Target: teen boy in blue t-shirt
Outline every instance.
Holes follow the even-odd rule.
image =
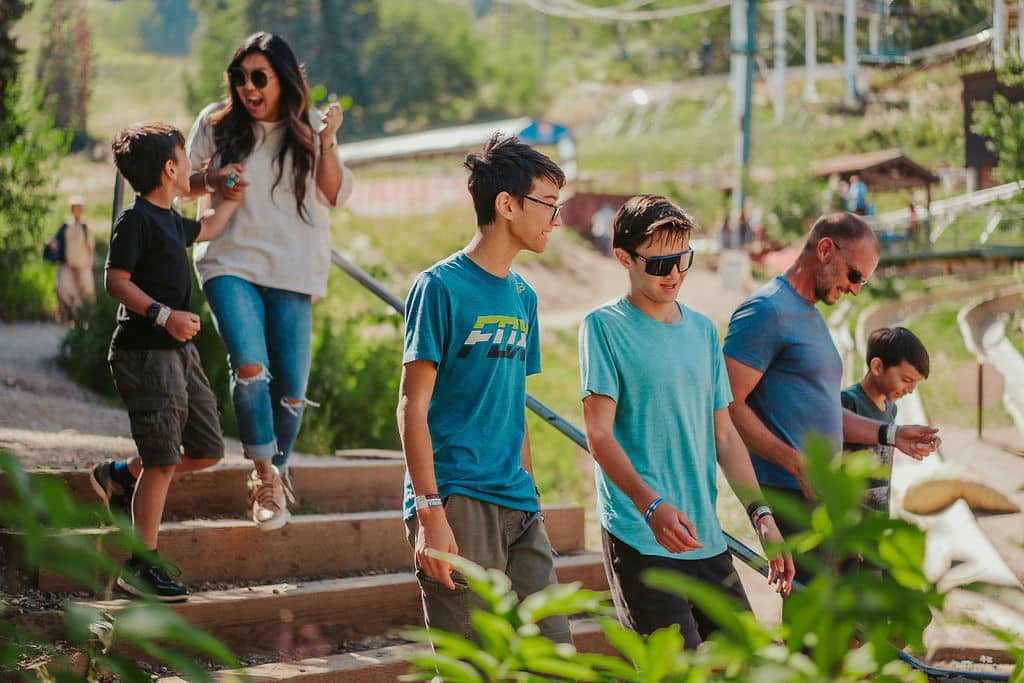
[[[465,248],[422,272],[413,284],[406,303],[406,334],[397,418],[407,466],[404,509],[428,626],[474,638],[469,611],[480,603],[449,563],[427,553],[431,550],[457,554],[483,566],[506,572],[520,598],[556,582],[551,548],[539,510],[525,419],[525,377],[540,371],[536,294],[510,267],[518,251],[544,252],[550,232],[559,224],[559,192],[565,181],[563,172],[550,159],[514,138],[495,135],[479,154],[467,155],[468,185],[477,216],[477,233]],[[540,623],[543,635],[560,642],[571,642],[567,618],[555,616]]]
[[[664,626],[679,625],[688,648],[695,648],[716,628],[713,620],[685,599],[648,588],[641,575],[648,568],[665,568],[719,586],[737,597],[748,610],[749,605],[730,558],[716,512],[716,464],[720,464],[770,553],[782,540],[769,507],[760,502],[760,492],[746,450],[728,415],[732,397],[716,330],[709,319],[676,301],[694,254],[688,239],[695,224],[680,208],[664,197],[642,194],[627,201],[614,218],[614,255],[629,275],[629,293],[588,313],[581,326],[579,341],[584,416],[588,440],[594,459],[605,564],[618,616],[623,625],[646,634]],[[769,581],[788,594],[795,568],[789,555],[774,555]]]

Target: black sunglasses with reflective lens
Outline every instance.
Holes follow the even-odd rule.
[[[851,266],[850,265],[844,254],[843,258],[846,262],[848,267],[847,278],[851,285],[863,285],[867,283],[867,279],[860,270]],[[842,251],[838,242],[830,238],[837,251],[843,252]]]
[[[661,277],[671,274],[674,267],[678,267],[680,273],[684,273],[692,266],[694,255],[694,251],[692,248],[682,252],[660,256],[645,257],[631,250],[626,251],[633,257],[642,260],[645,264],[645,272],[650,275]]]
[[[554,222],[558,216],[564,204],[554,204],[533,197],[528,195],[524,195],[523,198],[548,207],[552,209],[552,214],[549,221]]]
[[[253,86],[258,89],[263,89],[268,85],[270,78],[269,74],[263,69],[257,69],[247,74],[245,70],[240,67],[236,67],[228,70],[228,76],[230,84],[234,87],[240,87],[244,86],[247,80],[250,80]]]

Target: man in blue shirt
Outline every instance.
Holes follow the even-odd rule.
[[[614,254],[629,276],[628,294],[591,311],[582,322],[579,340],[584,418],[595,470],[605,565],[620,623],[645,635],[665,626],[679,625],[687,647],[696,648],[716,627],[712,619],[685,599],[645,586],[641,577],[648,568],[664,568],[722,587],[750,609],[731,560],[715,510],[717,462],[745,506],[761,539],[775,556],[771,563],[769,581],[788,594],[794,571],[792,558],[776,554],[782,541],[770,509],[759,501],[760,493],[746,450],[729,417],[728,406],[732,398],[715,327],[709,319],[676,301],[694,254],[688,242],[694,225],[690,217],[665,197],[641,194],[628,200],[614,218]]]
[[[734,401],[730,407],[731,417],[749,451],[761,488],[778,494],[794,495],[810,506],[817,499],[807,482],[801,450],[809,433],[826,437],[835,453],[840,453],[843,442],[893,445],[913,458],[921,459],[938,447],[937,429],[925,426],[899,426],[866,418],[843,409],[840,398],[843,364],[816,303],[835,304],[844,293],[857,295],[874,272],[880,258],[877,237],[862,219],[849,212],[825,214],[814,223],[801,253],[790,268],[758,289],[733,313],[723,349]],[[803,531],[781,519],[778,525],[787,537]],[[797,563],[797,578],[805,582],[813,576],[808,568]]]
[[[404,512],[428,625],[476,640],[469,613],[480,602],[448,562],[428,553],[433,550],[457,554],[483,566],[504,571],[521,598],[556,582],[551,548],[539,510],[525,419],[525,376],[540,372],[540,343],[535,292],[510,266],[521,250],[544,252],[550,232],[560,223],[558,198],[566,177],[551,159],[513,138],[495,135],[479,154],[467,155],[468,185],[477,216],[477,233],[464,249],[430,267],[416,278],[407,299],[405,345],[397,418],[407,466]],[[540,623],[542,634],[559,642],[572,642],[566,617],[552,617]]]

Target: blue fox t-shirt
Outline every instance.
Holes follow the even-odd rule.
[[[813,432],[825,437],[832,443],[834,453],[840,453],[843,433],[840,393],[842,382],[842,362],[825,322],[815,305],[796,292],[784,276],[777,276],[755,291],[732,315],[724,345],[724,355],[763,373],[761,380],[748,396],[747,404],[770,432],[790,446],[802,450],[807,436]],[[799,489],[796,479],[786,470],[750,451],[751,459],[758,481],[762,484],[792,489]]]
[[[640,477],[661,497],[683,512],[693,523],[703,548],[675,555],[662,547],[632,501],[595,462],[595,474],[600,522],[606,530],[642,554],[688,560],[704,559],[726,552],[726,543],[716,512],[716,477],[717,451],[715,442],[714,411],[729,406],[732,396],[716,329],[708,318],[678,303],[683,318],[669,325],[646,316],[623,297],[590,312],[582,322],[578,341],[583,399],[598,393],[617,402],[612,432]]]
[[[428,413],[438,491],[443,498],[456,493],[516,510],[534,512],[539,510],[534,482],[520,462],[525,430],[526,376],[540,372],[540,348],[536,294],[521,276],[511,271],[504,279],[488,273],[460,251],[419,274],[406,300],[406,325],[403,363],[426,359],[437,364],[437,375]],[[415,513],[413,490],[407,471],[405,481],[404,516],[410,519]]]

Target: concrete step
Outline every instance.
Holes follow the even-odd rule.
[[[160,554],[179,565],[185,585],[204,581],[227,582],[269,581],[294,577],[316,577],[377,570],[402,570],[411,567],[412,552],[405,538],[406,529],[399,510],[295,516],[282,530],[262,532],[250,521],[229,519],[171,522],[162,525],[159,540]],[[544,505],[545,525],[554,548],[559,554],[584,550],[584,510],[578,505]],[[52,592],[74,590],[76,586],[64,577],[45,572],[27,576],[27,584]],[[7,549],[12,555],[16,548],[16,537],[0,529],[0,550]],[[94,528],[66,532],[95,536],[100,543],[110,529]]]
[[[298,503],[293,509],[328,513],[391,509],[401,507],[404,461],[392,458],[371,458],[305,457],[289,467]],[[247,515],[247,498],[246,479],[252,466],[245,462],[222,463],[208,470],[177,475],[168,492],[164,515],[167,520],[229,516],[243,518]],[[90,484],[91,469],[48,469],[31,472],[32,476],[55,477],[64,481],[76,501],[94,504],[99,500]],[[0,480],[0,501],[10,498],[5,481]]]
[[[418,585],[411,571],[391,574],[294,583],[280,583],[193,594],[188,602],[170,607],[191,623],[213,634],[238,654],[278,651],[283,642],[298,642],[302,639],[329,644],[389,633],[403,628],[422,624],[422,610]],[[586,553],[556,558],[556,568],[560,582],[581,581],[585,589],[606,590],[607,584],[600,553]],[[62,610],[48,610],[19,616],[14,622],[39,634],[52,642],[60,637],[63,621]],[[84,603],[111,613],[126,604],[126,600],[84,601]]]
[[[285,661],[269,663],[237,670],[215,672],[213,680],[224,683],[246,680],[252,683],[269,683],[280,681],[291,683],[394,683],[409,670],[405,655],[428,650],[427,646],[416,644],[400,644],[381,648],[375,648],[322,657],[316,657],[294,661]],[[588,619],[579,619],[571,622],[574,645],[579,651],[612,655],[618,654],[607,642],[603,632],[595,621]],[[185,683],[184,679],[176,677],[159,678],[160,683]]]

